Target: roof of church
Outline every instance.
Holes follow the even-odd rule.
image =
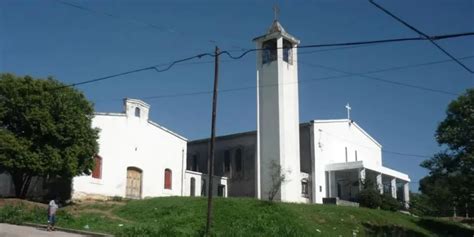
[[[253,41],[264,41],[264,40],[276,38],[278,36],[282,36],[294,44],[299,44],[300,42],[297,38],[286,32],[282,25],[281,25],[279,21],[275,20],[274,20],[268,30],[266,34],[255,38],[254,37]]]
[[[378,146],[382,149],[382,145],[357,124],[355,121],[347,119],[326,119],[324,120],[312,120],[308,122],[304,122],[300,123],[300,128],[308,126],[315,123],[348,123],[352,125],[356,128],[367,137],[371,140]],[[216,137],[217,140],[232,139],[236,137],[246,136],[248,135],[252,136],[256,136],[257,131],[253,130],[254,131],[249,131],[219,136]],[[198,139],[187,142],[189,143],[195,143],[206,142],[211,139],[207,138],[201,138],[203,139]]]
[[[276,32],[282,33],[286,33],[286,32],[282,26],[279,22],[280,21],[274,20],[272,24],[269,29],[268,28],[267,34],[270,34]]]

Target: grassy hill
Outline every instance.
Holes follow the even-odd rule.
[[[253,199],[233,198],[215,198],[213,236],[466,236],[473,237],[474,231],[457,223],[431,218],[416,218],[404,214],[384,211],[361,208],[281,203],[271,203]],[[178,197],[170,197],[134,201],[112,202],[89,202],[67,206],[58,213],[58,225],[63,227],[108,233],[120,236],[202,236],[204,231],[207,205],[206,199],[202,198]],[[45,223],[46,217],[46,207],[20,202],[0,205],[0,222],[20,223],[24,222]]]

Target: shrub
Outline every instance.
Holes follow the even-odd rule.
[[[381,204],[380,208],[384,210],[393,211],[397,211],[402,209],[402,206],[400,202],[391,196],[386,194],[382,195],[381,196]]]
[[[1,208],[0,209],[0,223],[20,224],[24,222],[25,213],[22,207],[20,206],[5,206]]]
[[[109,199],[113,201],[119,202],[123,201],[123,197],[119,196],[114,196]]]
[[[359,199],[359,202],[360,206],[374,209],[380,207],[382,203],[382,199],[381,196],[377,190],[373,189],[363,189],[365,190],[360,191],[358,199]]]

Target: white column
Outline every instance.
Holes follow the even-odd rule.
[[[397,197],[396,181],[396,178],[392,178],[391,181],[391,193],[392,197],[396,199]]]
[[[366,172],[365,168],[363,168],[359,170],[358,179],[359,177],[359,190],[362,190],[363,188],[362,184],[365,182],[366,176]]]
[[[382,193],[383,195],[383,186],[382,179],[382,175],[380,172],[378,175],[377,173],[376,180],[376,184],[378,189],[381,195]]]
[[[407,181],[404,185],[404,199],[403,199],[405,203],[404,204],[406,208],[409,208],[409,203],[410,199],[409,194],[409,184]]]

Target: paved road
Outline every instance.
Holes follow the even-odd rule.
[[[83,237],[84,235],[75,234],[57,231],[51,232],[49,232],[44,229],[42,229],[34,227],[20,226],[0,223],[0,237]]]

